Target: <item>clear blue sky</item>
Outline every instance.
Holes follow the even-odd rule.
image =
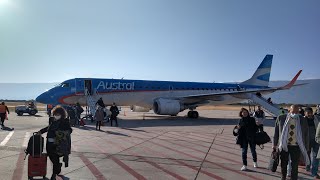
[[[218,0],[96,0],[0,0],[0,52],[1,74],[0,82],[57,82],[76,77],[90,77],[140,79],[219,82],[242,81],[248,79],[253,73],[265,55],[269,53],[274,55],[273,68],[271,76],[271,80],[290,80],[299,69],[304,69],[300,79],[320,78],[320,0],[302,0],[278,1],[236,0],[232,1]]]

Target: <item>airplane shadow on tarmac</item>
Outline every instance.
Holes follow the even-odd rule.
[[[119,119],[119,125],[122,129],[131,130],[133,130],[131,128],[148,127],[152,127],[171,126],[197,126],[218,125],[237,125],[240,119],[236,118],[204,118],[192,119],[184,117],[162,117],[159,120],[159,116],[154,116],[158,118],[156,119],[149,119],[145,120],[137,119]],[[274,127],[275,121],[272,119],[268,119],[264,121],[264,126],[267,127]],[[147,117],[150,118],[150,116]]]

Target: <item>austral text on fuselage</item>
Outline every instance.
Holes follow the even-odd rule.
[[[97,89],[110,90],[134,90],[134,82],[129,83],[113,82],[108,82],[100,81],[99,85],[98,83]]]

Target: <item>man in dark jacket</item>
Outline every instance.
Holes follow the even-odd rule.
[[[110,117],[111,125],[112,127],[113,119],[116,123],[117,128],[118,126],[118,124],[117,117],[119,113],[119,112],[118,108],[115,103],[114,102],[110,109],[111,113],[111,119]]]
[[[47,132],[47,140],[46,147],[47,153],[53,165],[53,173],[51,179],[51,180],[55,180],[57,175],[60,174],[61,170],[62,164],[59,159],[60,157],[64,156],[64,158],[65,166],[68,167],[68,157],[67,157],[71,152],[71,141],[70,134],[72,133],[72,129],[70,126],[68,119],[66,119],[67,115],[65,109],[60,106],[56,106],[53,110],[53,120],[52,120],[50,125],[42,129],[38,132],[38,134],[42,134]],[[67,145],[63,144],[65,146],[61,148],[61,144],[57,141],[61,141],[61,140],[58,135],[62,133],[60,132],[66,132],[67,134],[66,136],[70,138],[66,141]],[[60,154],[63,153],[63,155]]]
[[[305,159],[307,166],[310,162],[307,153],[309,145],[309,135],[308,124],[306,120],[305,120],[303,116],[299,115],[299,107],[296,105],[292,105],[290,109],[290,113],[287,115],[280,115],[277,119],[275,124],[275,128],[273,145],[273,149],[277,150],[278,149],[280,153],[281,164],[282,180],[285,180],[287,175],[287,167],[289,159],[290,154],[292,168],[291,173],[291,180],[298,180],[298,165],[301,153]]]

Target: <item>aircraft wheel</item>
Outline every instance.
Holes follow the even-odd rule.
[[[192,116],[193,118],[197,119],[199,117],[199,113],[197,111],[193,111]]]
[[[189,111],[187,116],[189,117],[187,118],[192,118],[193,117],[192,113],[193,115],[193,111]]]

